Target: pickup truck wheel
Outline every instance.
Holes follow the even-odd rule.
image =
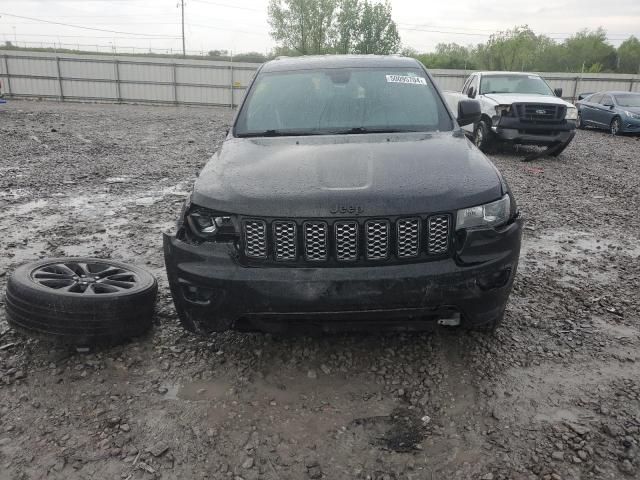
[[[473,136],[474,143],[482,152],[486,153],[490,153],[493,149],[495,145],[495,140],[491,131],[485,120],[481,120],[476,126],[474,130],[474,138]]]
[[[9,325],[24,334],[50,341],[81,347],[118,343],[142,334],[151,327],[157,291],[157,280],[148,272],[138,267],[110,260],[89,258],[51,258],[19,266],[8,279],[6,291],[6,311]]]
[[[619,117],[615,117],[612,121],[610,125],[610,133],[614,136],[618,136],[621,132],[621,121]]]

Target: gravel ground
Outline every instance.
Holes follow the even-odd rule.
[[[562,156],[522,163],[523,151],[507,151],[491,158],[510,181],[527,222],[520,268],[503,327],[493,336],[445,330],[419,335],[348,335],[307,338],[231,333],[198,339],[179,328],[163,269],[160,232],[170,226],[196,174],[220,143],[232,115],[225,109],[70,104],[12,101],[0,110],[0,289],[15,266],[41,256],[86,255],[115,258],[147,266],[160,280],[156,325],[149,335],[121,347],[80,355],[11,332],[0,309],[0,478],[121,479],[410,479],[605,479],[640,478],[640,296],[640,140],[636,137],[615,138],[598,131],[582,131]]]

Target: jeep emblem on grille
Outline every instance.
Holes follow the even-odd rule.
[[[548,112],[546,110],[540,109],[538,110],[536,110],[536,114],[540,115],[544,115]]]
[[[350,205],[349,206],[345,205],[336,205],[331,208],[330,213],[334,215],[340,214],[361,215],[364,213],[364,208],[360,206]]]

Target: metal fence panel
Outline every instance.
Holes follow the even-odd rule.
[[[96,99],[113,100],[117,99],[116,86],[115,82],[104,82],[88,81],[84,80],[80,81],[76,80],[63,80],[62,82],[63,94],[65,99]]]
[[[60,67],[62,77],[66,78],[101,79],[114,79],[114,64],[111,62],[106,62],[76,61],[60,57]]]
[[[8,56],[7,59],[7,65],[11,75],[47,76],[56,76],[57,73],[55,56],[43,59],[25,58],[19,58]]]
[[[54,53],[6,50],[0,50],[0,77],[3,81],[7,95],[82,100],[89,100],[201,104],[206,105],[238,105],[260,64],[172,58],[96,55],[58,55]],[[564,97],[571,100],[581,93],[608,90],[616,90],[640,92],[640,75],[605,74],[541,73],[553,88],[563,88]],[[459,91],[471,71],[434,69],[430,72],[441,89]]]
[[[169,83],[173,81],[173,68],[171,65],[167,65],[132,63],[125,60],[120,61],[120,79],[124,81],[139,82],[165,82]]]
[[[185,66],[181,65],[176,67],[177,79],[177,83],[190,84],[197,84],[216,85],[229,87],[231,80],[231,68],[220,68],[216,67],[212,68],[201,68],[193,66]]]
[[[20,96],[20,95],[40,97],[46,98],[59,96],[59,85],[57,80],[53,79],[44,79],[15,77],[11,77],[11,83],[12,95]]]
[[[171,85],[156,85],[129,83],[122,83],[120,87],[122,101],[143,101],[164,103],[169,102],[174,102],[174,87]]]
[[[224,105],[230,105],[231,100],[230,95],[230,91],[228,87],[210,87],[188,86],[179,86],[177,90],[178,92],[178,103],[201,104]],[[241,98],[236,92],[235,97],[237,99]]]

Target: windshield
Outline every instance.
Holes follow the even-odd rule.
[[[554,95],[554,93],[544,80],[536,75],[483,75],[481,81],[480,90],[480,94],[505,93],[533,94],[542,95]]]
[[[317,135],[328,134],[452,130],[453,124],[448,112],[428,77],[419,69],[357,68],[330,69],[261,73],[253,85],[238,117],[234,132],[236,136]]]
[[[640,107],[640,94],[618,94],[614,96],[617,104],[622,107]]]

